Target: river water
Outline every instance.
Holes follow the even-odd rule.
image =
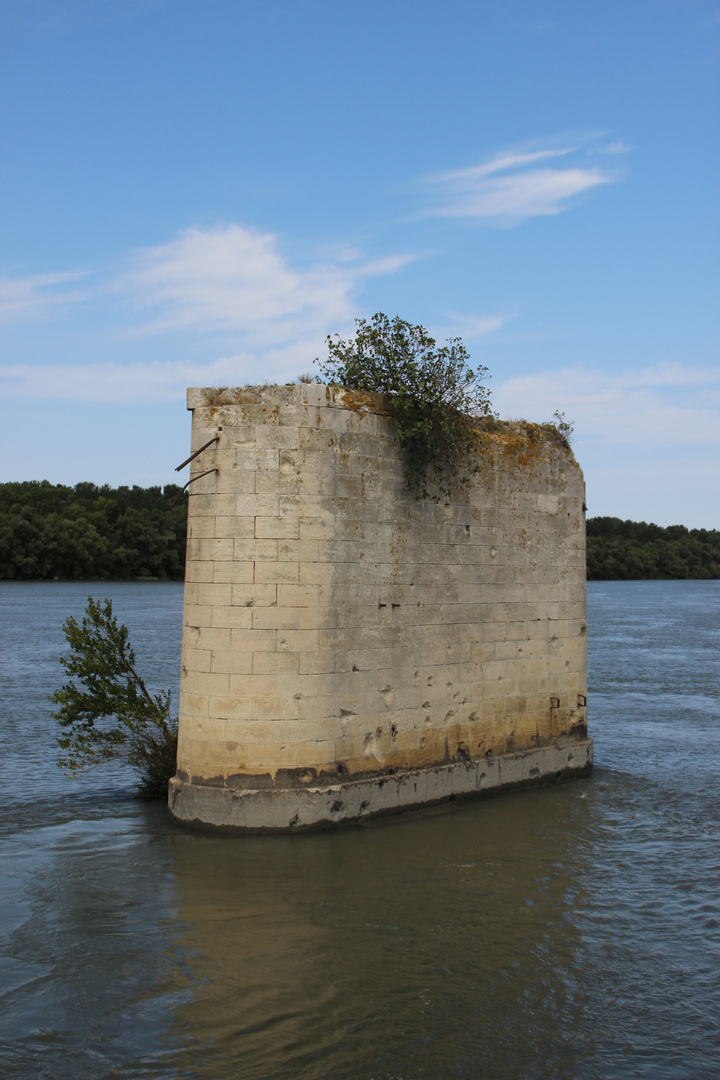
[[[122,767],[98,769],[73,783],[55,766],[55,730],[46,696],[62,682],[63,618],[81,614],[88,594],[113,597],[115,612],[129,625],[141,668],[156,689],[177,683],[183,586],[171,584],[0,584],[0,765],[3,777],[0,840],[0,1074],[4,1080],[151,1078],[226,1080],[537,1080],[553,1078],[715,1078],[720,1075],[720,732],[718,649],[720,582],[608,582],[589,585],[590,730],[595,739],[595,773],[587,780],[492,798],[415,820],[320,834],[242,838],[186,832],[171,822],[164,807],[134,799],[131,775]]]

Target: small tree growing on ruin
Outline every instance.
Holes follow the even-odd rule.
[[[168,782],[176,768],[178,726],[176,718],[170,718],[170,691],[151,695],[136,668],[135,654],[130,644],[128,629],[113,616],[110,598],[101,602],[89,597],[86,612],[80,624],[71,616],[65,621],[63,630],[72,654],[60,659],[70,680],[52,694],[50,700],[59,707],[53,716],[64,730],[57,740],[62,753],[57,764],[72,776],[88,767],[124,757],[138,774],[140,794],[146,798],[158,798],[166,795]]]
[[[477,471],[473,453],[478,437],[473,419],[490,414],[490,393],[480,380],[488,375],[486,367],[470,368],[469,355],[460,338],[450,338],[445,346],[439,347],[423,326],[414,326],[397,316],[391,320],[382,313],[376,313],[371,320],[356,319],[357,331],[353,339],[344,342],[338,335],[329,335],[327,341],[329,356],[325,361],[315,360],[328,383],[357,390],[378,392],[386,395],[397,426],[399,444],[404,452],[406,486],[420,498],[429,497],[428,485],[434,482],[446,496],[453,483],[467,483],[471,474]]]

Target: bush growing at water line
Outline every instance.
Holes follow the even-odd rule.
[[[53,716],[65,731],[56,739],[62,752],[57,764],[73,777],[86,768],[124,757],[138,774],[140,794],[147,799],[164,797],[176,766],[178,727],[177,718],[170,718],[170,691],[151,695],[135,667],[135,655],[129,641],[129,631],[113,617],[111,600],[97,601],[90,597],[81,625],[71,615],[64,624],[63,629],[72,654],[60,659],[70,680],[52,694],[50,701],[60,706]]]

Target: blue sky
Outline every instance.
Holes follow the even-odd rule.
[[[606,0],[602,3],[363,0],[0,0],[0,478],[147,484],[172,482],[190,441],[184,387],[290,380],[311,368],[328,332],[351,333],[354,318],[380,311],[426,325],[439,338],[461,335],[474,360],[490,368],[494,405],[502,416],[546,420],[559,408],[575,423],[574,448],[587,477],[589,513],[716,528],[720,525],[720,303],[720,0]]]

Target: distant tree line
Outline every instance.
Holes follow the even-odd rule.
[[[175,485],[148,488],[99,486],[85,481],[74,486],[54,485],[45,480],[0,484],[0,580],[74,580],[183,579],[185,562],[187,498],[183,496],[173,509],[169,510],[170,503],[180,489]]]
[[[124,580],[141,579],[182,580],[184,576],[187,509],[187,496],[183,496],[171,511],[168,507],[180,489],[175,485],[147,488],[98,486],[88,482],[71,487],[40,481],[0,484],[0,580]],[[720,578],[720,531],[688,528],[678,525],[667,527],[609,517],[595,517],[587,520],[587,570],[588,580],[696,578]]]
[[[626,521],[613,517],[595,517],[587,520],[587,580],[646,579],[720,579],[720,534],[717,530],[689,529],[679,524],[664,528],[651,523]]]

